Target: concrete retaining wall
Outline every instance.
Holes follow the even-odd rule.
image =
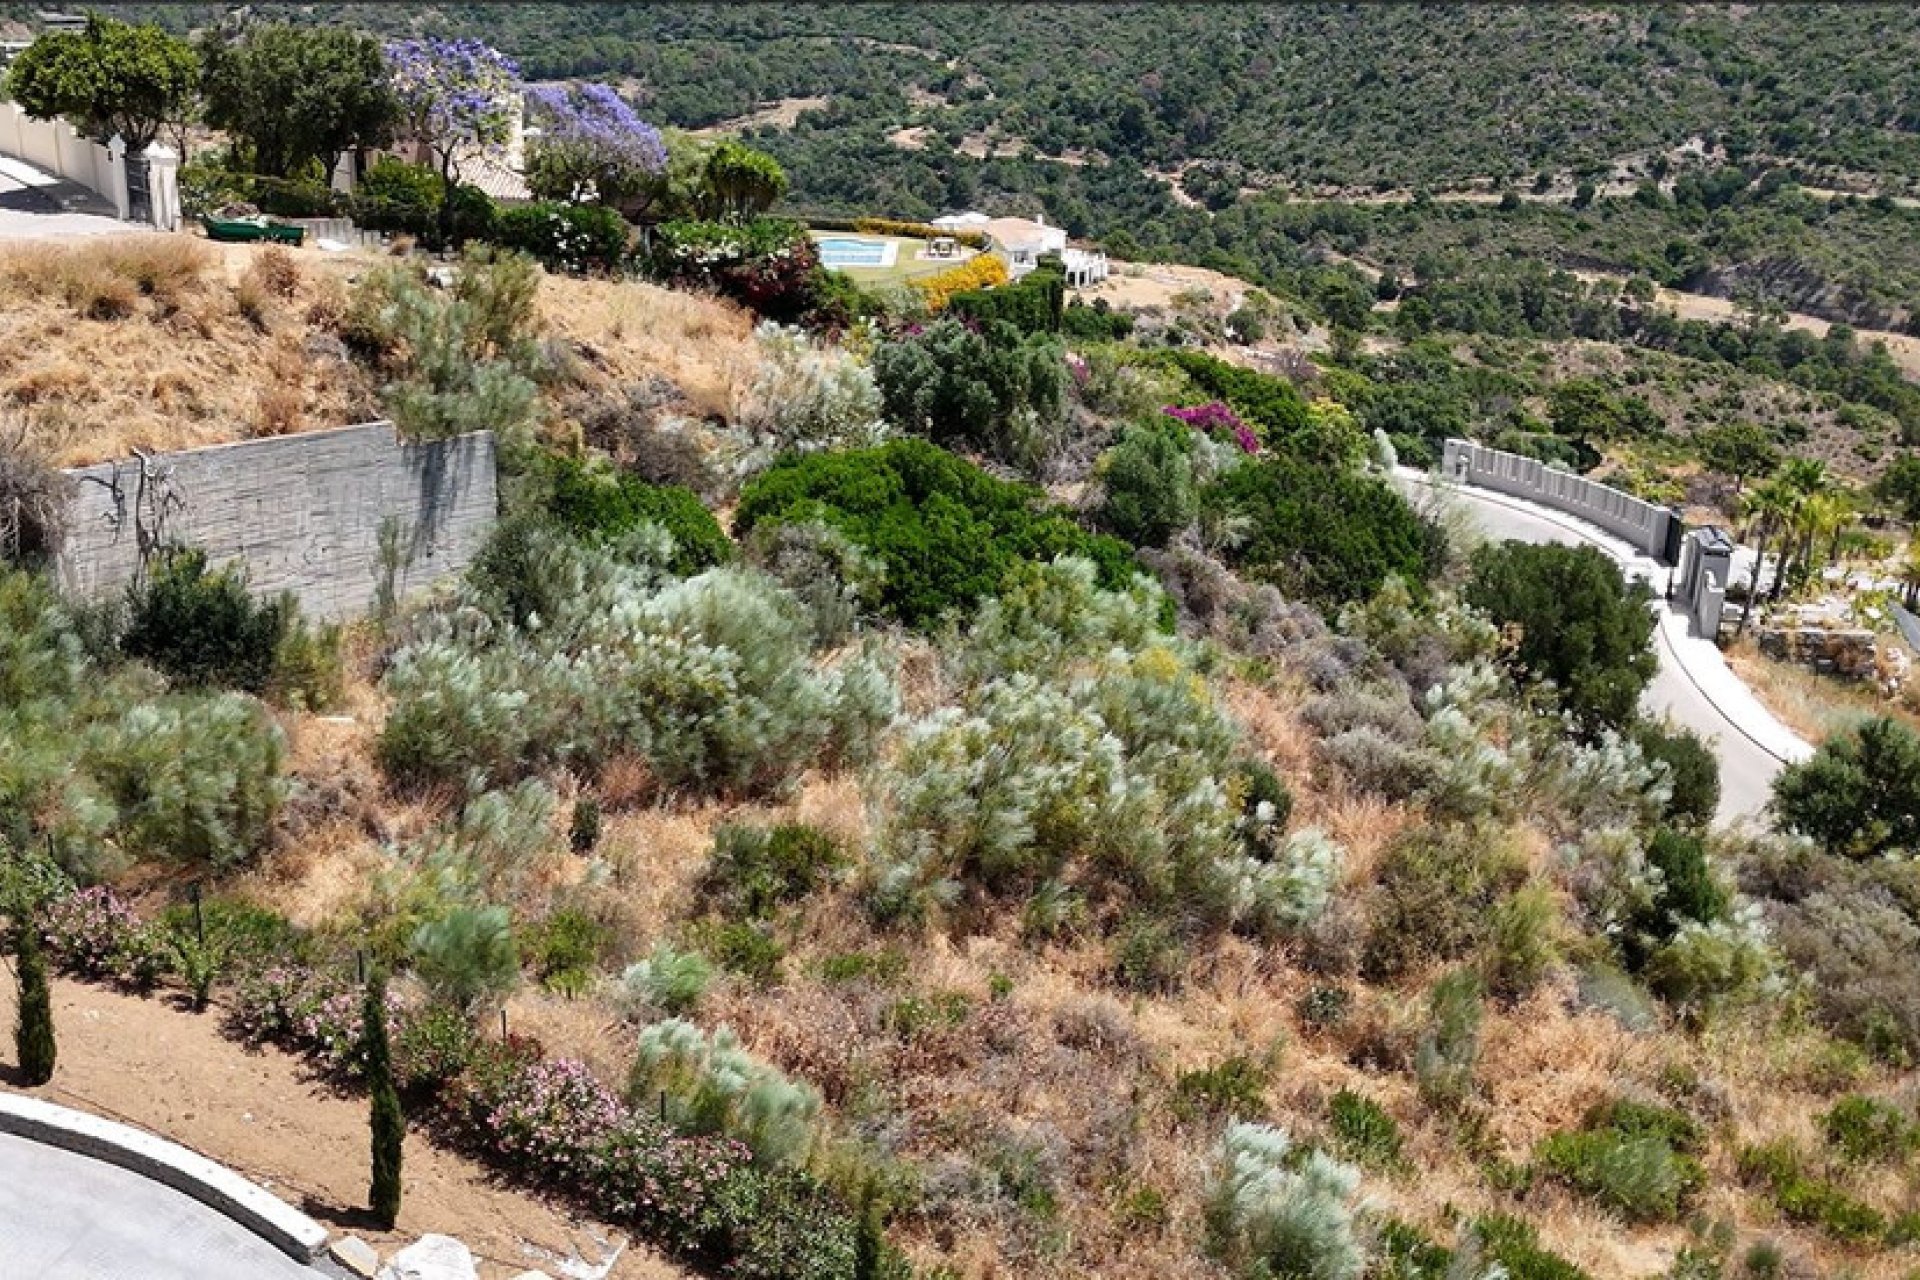
[[[246,1178],[173,1142],[131,1127],[31,1097],[0,1093],[0,1131],[121,1167],[186,1194],[236,1222],[300,1262],[311,1263],[325,1247],[328,1237],[325,1228]]]
[[[1552,469],[1537,460],[1484,447],[1465,440],[1449,439],[1444,443],[1443,470],[1448,479],[1506,493],[1545,505],[1581,518],[1631,543],[1636,549],[1655,558],[1666,559],[1670,524],[1677,519],[1672,511],[1570,473]]]
[[[107,463],[68,472],[77,481],[69,508],[68,537],[58,565],[64,589],[78,598],[98,598],[125,588],[152,550],[173,544],[201,547],[215,564],[244,560],[253,589],[266,594],[291,589],[308,616],[336,620],[369,611],[381,578],[380,529],[391,518],[399,536],[402,564],[393,579],[400,597],[462,571],[481,547],[496,518],[495,447],[490,432],[423,444],[400,443],[391,424],[382,422]]]

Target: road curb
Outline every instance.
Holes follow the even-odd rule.
[[[1727,711],[1695,674],[1667,632],[1664,620],[1673,614],[1662,597],[1656,595],[1654,602],[1660,610],[1655,629],[1666,652],[1671,656],[1673,667],[1729,727],[1757,749],[1784,766],[1796,762],[1762,739]],[[1591,527],[1552,509],[1475,486],[1453,485],[1455,489],[1470,490],[1474,499],[1493,503],[1524,515],[1557,525],[1618,560],[1620,554],[1594,534]],[[1402,479],[1440,493],[1447,492],[1432,476],[1403,469],[1398,475]],[[1814,749],[1781,724],[1781,732],[1811,753]]]
[[[241,1175],[178,1144],[130,1126],[28,1096],[0,1092],[0,1132],[115,1165],[177,1190],[241,1225],[302,1264],[313,1265],[327,1245],[328,1230]]]

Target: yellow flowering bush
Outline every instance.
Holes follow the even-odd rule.
[[[981,254],[946,272],[913,282],[914,287],[923,294],[930,311],[937,313],[943,310],[955,294],[1007,284],[1009,278],[1005,263],[999,257],[989,254]]]

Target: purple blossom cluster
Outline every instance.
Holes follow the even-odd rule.
[[[565,86],[538,86],[527,90],[527,101],[542,129],[542,145],[575,149],[594,160],[599,167],[621,166],[645,174],[664,173],[668,160],[666,145],[658,129],[644,120],[609,85],[590,83],[571,89]]]
[[[1257,435],[1223,402],[1213,401],[1196,407],[1165,406],[1164,413],[1195,429],[1217,437],[1223,434],[1229,435],[1243,452],[1249,454],[1258,453],[1260,446]]]
[[[494,147],[504,144],[511,133],[520,68],[509,57],[478,40],[424,37],[390,41],[384,48],[391,84],[414,136],[440,150],[468,143]]]

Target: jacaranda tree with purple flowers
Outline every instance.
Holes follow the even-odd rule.
[[[452,195],[464,161],[506,147],[520,107],[518,67],[509,57],[478,40],[425,37],[389,42],[385,54],[405,133],[428,150],[443,182],[439,218],[442,237],[451,237]]]
[[[527,102],[540,133],[529,139],[526,176],[530,191],[542,199],[581,203],[596,202],[613,208],[630,218],[639,217],[663,194],[668,164],[667,146],[659,130],[641,118],[613,89],[600,83],[575,87],[543,86],[528,89]]]

